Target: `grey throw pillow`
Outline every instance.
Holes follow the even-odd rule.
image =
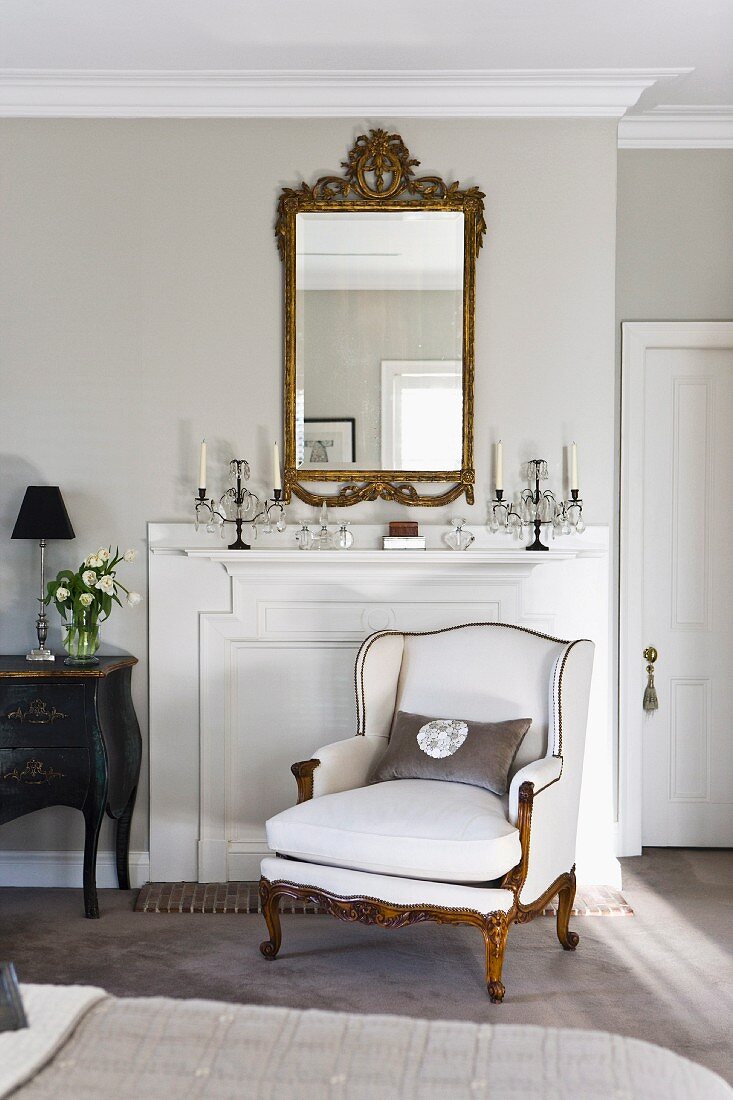
[[[454,718],[436,718],[399,711],[394,717],[388,747],[369,777],[369,783],[400,779],[427,779],[460,782],[485,788],[500,796],[507,792],[509,773],[520,745],[531,724],[531,719],[525,718],[499,722],[479,722]]]

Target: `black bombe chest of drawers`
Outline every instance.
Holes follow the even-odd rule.
[[[141,761],[141,736],[131,697],[131,672],[138,659],[128,655],[99,658],[99,665],[67,667],[61,661],[34,665],[20,656],[0,656],[0,825],[45,807],[64,805],[81,810],[85,823],[83,883],[85,915],[91,919],[99,916],[96,886],[96,862],[99,833],[105,812],[116,822],[116,866],[119,889],[129,889],[129,837]]]

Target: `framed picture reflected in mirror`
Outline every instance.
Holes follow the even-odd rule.
[[[321,466],[339,469],[346,467],[355,462],[355,418],[326,418],[318,419],[305,417],[303,428],[303,465],[317,467]]]

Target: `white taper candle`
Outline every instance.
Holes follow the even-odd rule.
[[[503,490],[503,445],[500,439],[496,445],[495,466],[495,488],[498,490]]]
[[[577,446],[574,441],[571,446],[570,479],[570,489],[576,491],[579,489],[578,476]]]
[[[201,441],[200,450],[199,477],[198,487],[202,489],[206,487],[207,465],[207,448],[205,439]]]
[[[274,444],[273,457],[273,488],[276,490],[281,490],[282,486],[281,479],[281,472],[278,445],[276,441]]]

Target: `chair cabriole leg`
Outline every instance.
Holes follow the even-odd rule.
[[[505,988],[501,980],[503,961],[508,929],[508,920],[506,914],[502,912],[496,912],[488,915],[482,930],[486,951],[486,980],[489,997],[492,1003],[501,1003],[505,994]]]
[[[564,950],[575,950],[579,942],[579,934],[569,930],[569,921],[576,891],[576,886],[575,867],[565,876],[566,881],[559,891],[557,915],[557,936]]]
[[[259,889],[262,912],[266,923],[270,938],[260,944],[260,951],[267,959],[274,960],[279,952],[282,937],[279,907],[279,896],[267,879],[261,877]]]

